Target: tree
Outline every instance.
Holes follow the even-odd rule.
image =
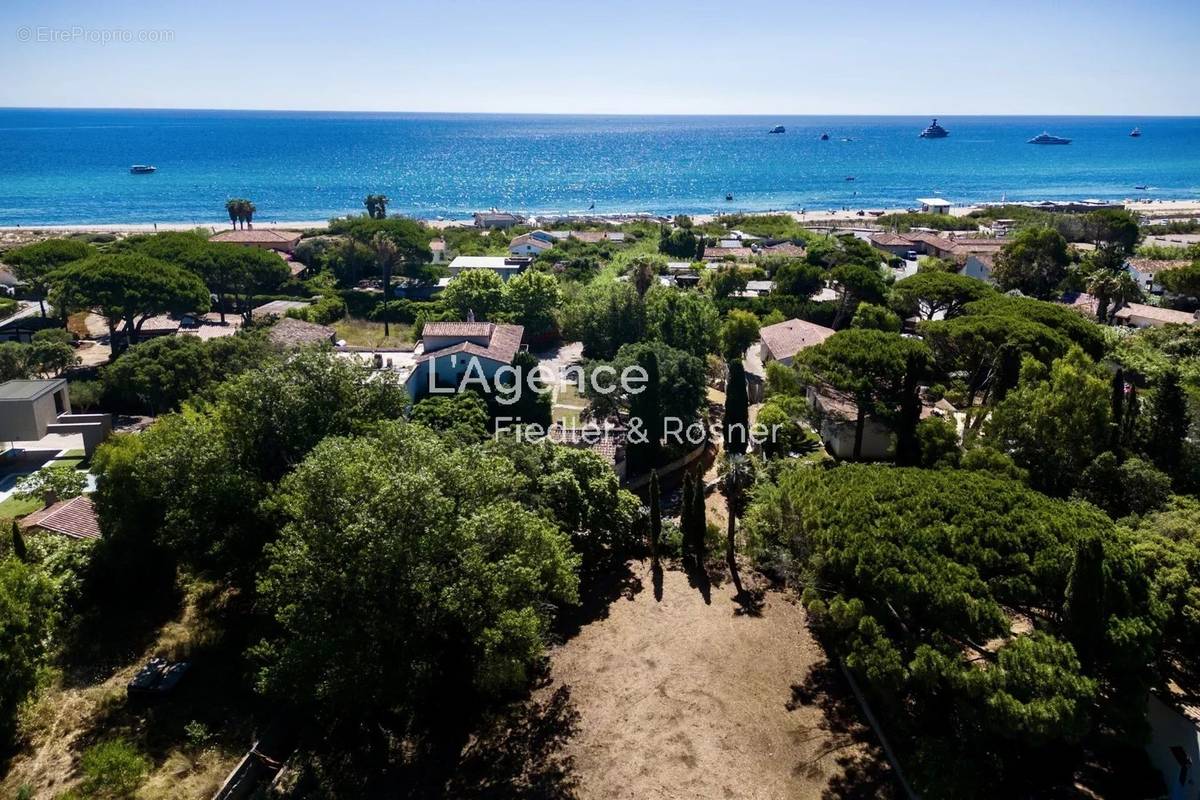
[[[716,346],[719,321],[719,314],[711,298],[701,293],[662,286],[654,286],[645,294],[644,305],[646,337],[663,342],[674,348],[685,351],[701,359]]]
[[[613,359],[622,346],[641,341],[645,331],[645,307],[635,288],[627,283],[607,283],[587,286],[564,309],[564,332],[567,337],[582,342],[584,356],[593,359]]]
[[[333,221],[329,227],[329,233],[343,235],[370,248],[377,234],[383,234],[391,240],[397,251],[393,266],[398,268],[400,274],[406,277],[425,282],[435,279],[440,274],[436,267],[429,265],[433,255],[428,243],[434,238],[433,232],[426,226],[415,220],[396,217],[378,219],[360,215]]]
[[[247,227],[252,227],[253,216],[257,209],[253,202],[244,198],[232,198],[226,201],[225,206],[227,213],[234,228],[238,228],[239,222],[243,229]]]
[[[748,445],[749,427],[747,390],[745,371],[740,359],[727,362],[728,374],[723,424],[725,450],[732,454],[745,454]]]
[[[886,292],[886,287],[878,268],[854,263],[838,265],[830,271],[830,279],[834,289],[838,295],[838,304],[832,327],[839,329],[851,315],[859,302],[882,303]]]
[[[782,294],[806,299],[810,298],[824,286],[824,273],[821,268],[796,259],[789,259],[776,268],[772,276],[774,286],[772,290],[772,294]]]
[[[713,297],[717,299],[724,299],[745,290],[748,282],[748,276],[736,265],[728,265],[706,274],[706,283]]]
[[[56,376],[80,363],[80,358],[75,355],[71,334],[64,329],[52,328],[38,331],[31,338],[29,357],[32,371],[38,374]]]
[[[632,260],[630,269],[633,283],[639,297],[644,297],[649,289],[657,282],[657,277],[665,267],[665,260],[660,257],[652,256],[638,256]]]
[[[69,239],[49,239],[12,250],[4,254],[4,261],[13,268],[13,274],[25,286],[28,291],[37,296],[42,318],[46,316],[45,300],[53,282],[52,276],[55,271],[69,263],[87,258],[96,252],[91,246],[81,241]]]
[[[383,287],[383,301],[385,305],[390,301],[390,296],[392,269],[398,257],[398,249],[393,239],[381,231],[375,233],[371,240],[371,246],[382,277]],[[388,316],[384,314],[384,335],[386,339],[390,335]],[[371,216],[375,216],[372,209]]]
[[[929,321],[939,314],[944,318],[953,318],[963,313],[967,304],[991,294],[995,291],[984,282],[968,276],[940,271],[929,271],[917,273],[897,282],[891,289],[890,298],[891,307],[904,317],[916,315]]]
[[[477,698],[496,698],[524,685],[529,668],[541,654],[554,607],[578,601],[578,560],[565,533],[550,519],[521,504],[509,493],[517,472],[498,452],[481,459],[479,451],[447,448],[432,431],[392,422],[372,436],[322,441],[281,485],[277,503],[284,522],[257,587],[262,606],[278,627],[255,649],[262,667],[257,682],[267,696],[313,719],[324,745],[376,769],[393,738],[442,728],[448,711]],[[355,608],[349,617],[338,609]]]
[[[11,524],[11,543],[13,556],[20,561],[24,562],[28,561],[28,553],[25,541],[18,523],[14,518]]]
[[[810,382],[846,393],[853,398],[856,407],[854,459],[860,458],[865,423],[868,416],[890,421],[916,424],[915,420],[901,421],[901,407],[908,395],[916,393],[915,378],[928,369],[932,357],[924,343],[882,331],[862,329],[849,329],[835,334],[819,344],[802,351],[796,360]]]
[[[456,310],[465,319],[469,313],[473,313],[477,319],[492,319],[494,314],[504,309],[505,287],[503,280],[493,271],[484,269],[465,271],[451,280],[442,294],[442,301],[448,306]]]
[[[658,249],[660,253],[678,258],[691,259],[697,251],[697,238],[690,226],[686,227],[678,227],[673,230],[664,225],[660,229],[660,233]]]
[[[1188,402],[1180,381],[1180,374],[1177,368],[1171,367],[1164,371],[1156,384],[1149,408],[1149,453],[1159,469],[1171,476],[1178,476],[1182,461],[1183,448],[1191,423]]]
[[[47,466],[20,480],[16,487],[16,494],[23,499],[37,499],[46,505],[80,496],[87,486],[86,473],[69,466]]]
[[[249,325],[251,321],[252,304],[250,300],[252,295],[275,292],[291,275],[286,263],[273,252],[227,243],[206,243],[201,258],[192,265],[184,264],[202,279],[212,294],[217,295],[222,324],[225,320],[227,300],[232,299],[235,309],[242,314],[244,324]]]
[[[1026,355],[1022,365],[1019,384],[995,409],[984,432],[1001,449],[1011,454],[1018,465],[1030,472],[1031,484],[1037,489],[1056,496],[1068,496],[1084,469],[1109,445],[1111,417],[1109,377],[1077,348],[1073,348],[1067,355],[1054,361],[1049,370]]]
[[[55,274],[54,304],[68,310],[93,310],[107,321],[111,340],[116,341],[117,323],[124,322],[124,334],[127,344],[135,344],[140,330],[146,320],[156,315],[206,311],[209,306],[209,292],[201,280],[188,270],[137,254],[123,253],[107,255],[97,255],[69,265]]]
[[[851,322],[851,328],[870,329],[894,333],[900,333],[902,326],[902,320],[894,313],[886,307],[869,303],[862,303],[857,307]]]
[[[1171,478],[1152,465],[1138,458],[1129,458],[1121,463],[1112,452],[1103,452],[1082,472],[1075,495],[1103,509],[1116,520],[1132,513],[1141,515],[1157,510],[1165,505],[1171,495]]]
[[[657,470],[652,468],[648,492],[649,496],[650,538],[649,542],[653,565],[657,568],[659,564],[659,555],[662,524],[661,501],[661,492]]]
[[[749,489],[754,483],[756,476],[754,464],[746,454],[726,453],[721,463],[721,486],[727,502],[726,564],[735,588],[736,598],[740,603],[745,599],[746,594],[740,578],[736,555],[736,519],[745,512]]]
[[[629,418],[631,429],[631,443],[629,447],[629,469],[634,475],[658,465],[665,418],[661,396],[661,377],[657,351],[646,347],[637,353],[636,363],[644,372],[647,381],[640,391],[631,395],[629,407]],[[640,429],[642,441],[638,441],[636,429]]]
[[[379,194],[369,194],[364,200],[364,204],[366,208],[368,216],[373,219],[382,219],[386,218],[386,207],[389,202],[389,198],[385,195]]]
[[[727,361],[740,360],[758,338],[759,328],[759,320],[753,313],[738,309],[733,309],[728,313],[724,322],[721,326],[719,337],[722,357]]]
[[[1032,228],[1021,229],[1009,244],[1005,245],[997,256],[992,271],[993,276],[1000,288],[1005,291],[1016,289],[1027,295],[1044,299],[1053,296],[1066,277],[1070,256],[1065,238],[1053,228]]]
[[[685,429],[698,419],[699,412],[706,400],[707,384],[705,361],[660,342],[643,342],[623,346],[612,361],[590,361],[586,363],[585,394],[590,402],[592,415],[600,419],[625,413],[634,418],[646,413],[659,418],[670,418]],[[636,366],[649,372],[651,351],[657,366],[659,381],[647,380],[648,387],[643,391],[641,386],[630,385],[627,391],[619,376],[637,377]],[[657,386],[657,399],[651,389]],[[659,408],[659,414],[654,414],[651,408]]]
[[[707,514],[705,488],[702,477],[698,475],[693,475],[692,511],[690,516],[691,528],[691,549],[697,568],[704,569],[706,561],[707,527]]]
[[[0,558],[0,741],[10,745],[17,710],[24,699],[37,686],[37,674],[55,623],[56,600],[52,581],[38,569],[15,558]]]
[[[236,229],[240,218],[240,206],[241,200],[232,197],[225,202],[225,208],[232,226]]]
[[[958,466],[960,456],[959,439],[956,425],[953,420],[932,416],[920,421],[915,428],[920,453],[918,462],[921,467],[934,469]]]
[[[524,326],[527,336],[535,336],[554,331],[557,327],[556,312],[562,301],[562,295],[558,281],[552,274],[533,270],[526,270],[510,280],[505,288],[505,306],[514,321]]]
[[[456,442],[464,446],[484,441],[488,437],[489,424],[487,402],[476,392],[463,392],[448,396],[432,396],[424,398],[415,404],[409,416],[410,421],[442,434],[447,441]]]
[[[686,471],[684,475],[680,508],[681,554],[685,566],[689,567],[695,565],[694,530],[694,514],[695,510],[694,501],[694,493],[696,489],[696,481],[692,471]]]
[[[1085,215],[1084,225],[1093,244],[1098,250],[1111,248],[1121,256],[1126,257],[1134,252],[1141,234],[1139,222],[1136,215],[1123,209],[1101,209]]]
[[[1156,280],[1171,293],[1191,297],[1200,297],[1200,260],[1181,267],[1162,271],[1156,274]]]
[[[1110,306],[1115,311],[1127,303],[1140,299],[1141,291],[1136,282],[1128,272],[1122,268],[1107,268],[1099,267],[1091,270],[1085,277],[1085,289],[1096,298],[1097,307],[1096,312],[1097,321],[1103,324],[1108,321]]]

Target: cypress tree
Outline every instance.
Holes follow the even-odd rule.
[[[1120,460],[1122,456],[1122,436],[1124,431],[1123,418],[1126,405],[1124,371],[1118,367],[1113,377],[1110,403],[1112,412],[1112,437],[1110,443],[1110,447]]]
[[[1173,367],[1162,374],[1152,400],[1149,443],[1151,457],[1158,468],[1175,478],[1182,462],[1183,444],[1188,431],[1189,419],[1186,397],[1180,383],[1179,371]]]
[[[652,470],[649,487],[650,501],[650,546],[653,563],[657,565],[659,557],[659,548],[661,532],[661,509],[660,488],[657,470]]]
[[[24,539],[18,524],[15,520],[12,523],[11,533],[13,552],[14,556],[20,561],[25,562],[29,559]]]
[[[696,476],[693,494],[694,507],[691,516],[692,529],[691,533],[692,541],[692,551],[698,566],[703,566],[706,560],[705,545],[707,529],[706,501],[703,480],[700,476]]]
[[[724,429],[724,442],[726,451],[735,454],[746,453],[748,433],[748,405],[746,381],[744,369],[740,361],[729,361],[728,366],[728,378],[726,390],[726,399],[723,423]]]
[[[693,550],[692,544],[694,503],[693,496],[695,489],[694,475],[690,472],[686,472],[684,478],[682,492],[680,522],[682,555],[685,562],[691,561]]]

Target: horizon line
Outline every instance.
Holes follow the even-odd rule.
[[[926,113],[848,113],[740,112],[703,114],[659,112],[567,112],[412,110],[220,107],[207,108],[190,106],[14,106],[0,105],[0,111],[137,111],[254,112],[313,114],[457,115],[509,117],[516,116],[541,117],[660,117],[683,118],[764,117],[849,117],[936,118],[940,119],[961,118],[1046,117],[1064,119],[1077,118],[1118,119],[1141,118],[1187,119],[1200,118],[1200,114],[1124,113],[1100,113],[1070,114],[1033,112],[932,114]]]

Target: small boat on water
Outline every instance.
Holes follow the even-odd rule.
[[[1070,144],[1072,139],[1054,136],[1045,131],[1027,142],[1029,143],[1043,145],[1065,145]]]
[[[152,165],[139,165],[132,165],[129,170],[131,174],[148,174],[156,172],[156,167]]]
[[[776,125],[767,132],[773,134],[781,134],[785,133],[786,128],[782,125]]]
[[[919,138],[933,139],[938,138],[945,138],[949,135],[947,130],[942,126],[938,124],[937,118],[933,118],[931,124],[919,134]]]
[[[821,142],[822,141],[827,141],[831,138],[827,132],[823,132],[820,137]]]
[[[1141,137],[1142,134],[1139,127],[1135,127],[1130,133],[1129,136],[1134,138]]]
[[[1137,190],[1148,190],[1148,185],[1138,185],[1134,187]]]
[[[856,176],[846,176],[844,181],[851,182],[856,180]]]
[[[731,201],[735,198],[734,197],[732,193],[727,193],[725,197],[726,202],[727,201]]]

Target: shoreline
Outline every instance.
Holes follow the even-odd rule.
[[[188,231],[200,228],[216,232],[230,229],[229,225],[216,222],[200,223],[186,222],[132,223],[111,222],[107,223],[36,224],[26,225],[0,225],[0,234],[75,233],[152,233],[158,231]],[[725,214],[787,214],[800,222],[859,221],[869,225],[874,219],[872,215],[860,216],[859,209],[798,211],[785,209],[751,209],[731,208],[727,211],[688,215],[701,225]],[[1153,218],[1178,216],[1200,216],[1200,198],[1192,200],[1166,200],[1124,201],[1125,209]],[[329,219],[290,221],[255,221],[252,228],[265,230],[276,229],[297,230],[322,229],[328,227]],[[545,212],[534,216],[609,219],[615,223],[634,220],[634,216],[626,213],[581,213]],[[473,226],[473,219],[416,219],[434,229],[458,226]],[[962,216],[996,203],[952,206],[951,216]],[[907,208],[889,208],[867,207],[862,210],[888,213],[906,213]],[[671,218],[673,213],[665,212],[660,214],[646,214],[646,219]],[[1031,201],[1013,202],[1013,205],[1027,204]]]

